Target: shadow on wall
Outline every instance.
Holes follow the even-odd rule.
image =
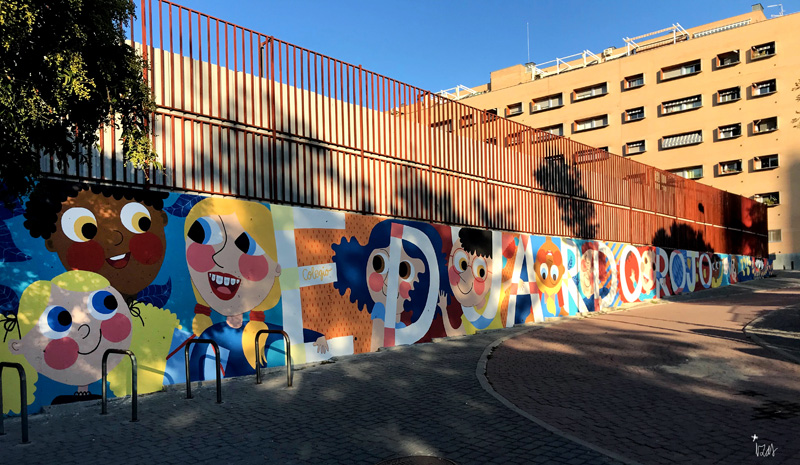
[[[714,249],[711,244],[705,241],[703,232],[694,228],[688,224],[680,223],[674,221],[668,230],[661,228],[656,232],[651,241],[651,245],[662,248],[671,249],[682,249],[700,252],[705,252],[714,253]]]
[[[572,237],[586,239],[596,239],[599,227],[596,220],[597,215],[594,205],[590,202],[585,202],[574,198],[588,198],[588,194],[583,185],[580,171],[575,167],[564,162],[563,156],[559,158],[545,158],[545,162],[534,171],[534,177],[540,187],[548,191],[553,192],[572,195],[572,198],[557,202],[562,222],[572,228]],[[546,234],[555,234],[555,231],[547,231]]]

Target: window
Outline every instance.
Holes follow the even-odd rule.
[[[518,103],[514,103],[507,106],[505,114],[506,116],[507,117],[519,115],[523,113],[523,109],[522,102],[516,102]]]
[[[430,127],[434,129],[447,130],[445,131],[452,132],[452,120],[447,119],[449,120],[447,120],[431,123]]]
[[[485,110],[485,112],[482,118],[482,122],[492,122],[496,120],[498,114],[497,109],[487,109],[489,110]]]
[[[636,107],[638,108],[629,109],[625,111],[624,117],[626,122],[634,121],[644,119],[645,115],[644,111],[644,107]]]
[[[768,193],[757,194],[753,196],[754,200],[755,200],[768,206],[768,207],[775,206],[780,204],[780,197],[779,192],[772,192]]]
[[[557,136],[563,136],[563,127],[562,123],[557,125],[540,128],[534,133],[533,142],[540,142],[554,139]]]
[[[606,149],[602,148],[595,148],[591,149],[587,149],[576,151],[573,158],[574,164],[584,164],[608,159],[610,155]]]
[[[688,76],[699,73],[701,70],[701,60],[694,60],[694,61],[682,64],[664,68],[661,71],[661,80],[663,81]]]
[[[768,242],[772,243],[773,242],[781,242],[781,231],[780,229],[777,229],[773,230],[768,230]]]
[[[531,103],[531,113],[562,107],[563,105],[562,93],[557,94],[535,99]]]
[[[626,90],[641,87],[644,85],[644,74],[636,74],[638,75],[629,76],[624,79],[624,89]]]
[[[645,140],[639,140],[641,141],[627,142],[625,148],[625,155],[628,156],[637,154],[642,153],[646,151]]]
[[[666,149],[697,144],[702,143],[702,131],[691,132],[667,136],[662,137],[662,148]]]
[[[574,90],[574,101],[583,100],[600,96],[607,94],[607,83],[602,83],[593,86],[577,89]]]
[[[476,119],[474,114],[468,114],[460,117],[460,127],[463,128],[469,127],[474,125],[475,123],[475,119]]]
[[[573,132],[577,132],[586,131],[590,130],[604,127],[608,125],[608,119],[607,115],[601,115],[603,116],[598,116],[581,120],[576,120],[574,124],[574,128]]]
[[[553,155],[548,155],[544,157],[544,161],[551,163],[556,163],[565,164],[565,158],[563,154],[555,154]]]
[[[762,156],[754,157],[754,170],[764,170],[778,168],[779,164],[778,154],[773,154],[771,155],[766,155]]]
[[[739,50],[735,50],[733,51],[725,52],[717,55],[717,68],[721,68],[731,66],[740,63]]]
[[[776,79],[769,80],[755,83],[752,86],[752,97],[758,97],[771,94],[777,91]]]
[[[735,138],[741,136],[741,123],[731,124],[733,125],[720,126],[718,129],[718,138],[721,140]]]
[[[698,108],[702,106],[702,95],[697,95],[691,97],[675,100],[664,102],[662,104],[662,114],[668,114],[686,111]]]
[[[777,117],[773,117],[769,118],[762,119],[753,121],[753,134],[761,134],[765,133],[772,132],[778,129],[777,122]]]
[[[506,136],[505,140],[506,142],[506,146],[513,146],[521,144],[523,139],[523,132],[519,131],[521,132],[512,133]]]
[[[719,175],[724,175],[740,173],[742,172],[742,160],[741,159],[737,160],[732,160],[719,163]]]
[[[776,51],[775,46],[775,41],[751,47],[751,60],[756,60],[766,58],[775,55]]]
[[[703,177],[703,166],[695,166],[670,170],[668,170],[672,173],[682,177],[686,179],[698,179]]]
[[[740,87],[735,87],[719,90],[717,94],[718,96],[718,103],[722,104],[726,103],[730,103],[739,100],[741,97]]]

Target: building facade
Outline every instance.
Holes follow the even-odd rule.
[[[793,123],[798,107],[795,88],[800,75],[800,35],[800,13],[767,19],[759,3],[749,13],[685,30],[679,25],[625,40],[626,46],[606,49],[597,54],[587,52],[541,64],[527,63],[492,72],[490,83],[454,94],[461,102],[480,109],[497,112],[501,116],[645,163],[720,189],[750,197],[768,205],[769,249],[775,258],[774,269],[793,269],[800,266],[800,202],[793,201],[800,187],[800,147]]]

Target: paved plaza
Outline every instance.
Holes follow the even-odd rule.
[[[90,402],[54,407],[30,418],[31,445],[20,445],[19,418],[6,420],[1,463],[254,463],[347,463],[370,464],[411,455],[439,456],[461,464],[741,463],[800,463],[800,367],[775,350],[759,346],[741,330],[751,322],[758,331],[758,318],[800,302],[800,276],[784,272],[785,276],[679,297],[674,302],[640,305],[621,311],[398,348],[354,356],[296,370],[293,388],[287,388],[283,370],[272,370],[258,386],[253,376],[223,381],[223,404],[216,404],[213,381],[193,389],[196,398],[186,401],[183,386],[139,398],[139,423],[130,423],[130,399],[110,402],[110,415],[100,416],[100,403]],[[791,336],[792,315],[781,318],[781,336]],[[789,351],[791,338],[771,341]],[[768,459],[755,457],[758,450],[770,454]]]

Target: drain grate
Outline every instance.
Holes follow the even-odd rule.
[[[390,459],[379,462],[377,465],[457,465],[457,463],[448,459],[432,456],[409,456]]]
[[[752,418],[755,420],[771,420],[775,419],[782,420],[794,418],[800,416],[800,403],[784,401],[767,401],[758,407],[754,407],[755,412]]]

